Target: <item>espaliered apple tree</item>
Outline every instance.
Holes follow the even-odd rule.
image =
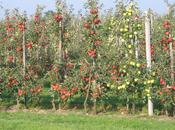
[[[23,66],[19,65],[17,61],[21,59],[21,57],[17,57],[16,49],[16,45],[17,47],[19,41],[22,41],[21,37],[18,36],[16,32],[19,31],[23,31],[24,27],[23,22],[20,21],[21,19],[19,14],[15,14],[17,15],[11,15],[13,16],[7,15],[6,18],[6,39],[8,39],[4,42],[6,43],[4,52],[6,61],[5,60],[6,65],[4,69],[6,71],[2,72],[7,75],[8,75],[6,80],[5,83],[6,90],[10,92],[8,93],[12,93],[16,100],[17,104],[17,108],[19,108],[19,106],[20,96],[23,94],[21,89],[22,89],[23,84],[22,80],[23,78],[22,74],[23,74],[22,68],[23,70]],[[21,45],[22,47],[22,44]]]
[[[54,63],[49,75],[50,75],[50,80],[52,81],[51,86],[51,92],[50,90],[52,97],[52,104],[53,110],[56,110],[55,98],[59,104],[59,111],[61,108],[61,99],[65,101],[65,97],[62,96],[67,92],[67,90],[63,90],[62,87],[61,83],[64,81],[64,73],[62,67],[63,69],[63,25],[62,27],[63,23],[63,2],[61,0],[57,0],[56,3],[56,5],[57,11],[53,13],[54,26],[57,30],[56,29],[54,34],[56,38],[51,40],[55,40],[55,51],[56,53]],[[64,99],[62,99],[63,97]]]
[[[132,112],[135,113],[136,109],[136,102],[142,102],[143,104],[143,99],[144,95],[143,92],[145,88],[144,83],[143,85],[144,77],[144,70],[143,66],[144,60],[141,60],[139,55],[139,47],[140,47],[139,43],[143,38],[143,33],[141,29],[143,29],[142,23],[142,19],[140,17],[139,11],[135,5],[133,1],[132,3],[132,0],[123,12],[123,16],[121,20],[120,29],[120,46],[122,49],[123,59],[122,57],[119,69],[120,68],[119,73],[120,71],[120,80],[115,83],[119,92],[120,90],[128,101],[126,101],[128,113],[130,110],[131,105],[132,107]],[[155,81],[151,81],[152,84]]]
[[[168,13],[166,17],[164,18],[163,23],[163,28],[161,33],[163,34],[159,45],[162,49],[161,48],[162,54],[160,55],[161,63],[158,64],[162,66],[158,68],[163,71],[158,71],[160,76],[159,77],[159,88],[157,92],[159,98],[164,107],[164,112],[165,110],[166,115],[172,116],[174,115],[175,107],[174,87],[174,51],[173,47],[174,39],[174,32],[172,28],[174,27],[174,14],[173,16],[174,8],[174,4],[170,5],[168,1],[166,1],[168,8]]]
[[[54,62],[51,70],[49,75],[50,75],[52,83],[51,84],[51,91],[53,99],[52,101],[53,109],[56,109],[55,103],[55,99],[56,97],[58,104],[59,102],[59,110],[61,110],[61,104],[65,105],[68,100],[72,96],[78,91],[76,86],[74,86],[74,84],[75,82],[71,84],[71,80],[70,78],[72,71],[71,69],[74,68],[74,64],[69,62],[71,60],[68,55],[68,49],[67,49],[69,41],[68,40],[69,36],[68,32],[69,24],[71,20],[70,14],[65,2],[61,0],[57,0],[56,2],[57,8],[57,12],[53,13],[53,18],[54,21],[52,26],[54,27],[53,30],[50,30],[53,34],[49,36],[52,37],[53,45],[52,43],[53,48],[56,53],[54,58]],[[68,82],[69,80],[69,84]]]
[[[85,95],[84,108],[86,114],[87,112],[87,102],[89,98],[90,96],[93,102],[93,113],[96,114],[97,112],[96,108],[97,100],[100,96],[102,91],[101,85],[99,77],[100,77],[100,71],[102,70],[100,66],[101,60],[101,55],[99,51],[102,44],[102,39],[100,34],[101,26],[101,21],[99,17],[99,12],[98,1],[90,0],[88,0],[87,5],[88,11],[87,18],[84,18],[84,22],[83,24],[84,30],[83,35],[84,33],[84,46],[83,44],[84,51],[83,53],[85,57],[85,64],[81,66],[80,71],[81,69],[81,76],[83,80],[84,88]]]

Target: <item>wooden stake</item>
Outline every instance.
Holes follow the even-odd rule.
[[[24,27],[23,34],[23,40],[22,44],[23,52],[23,78],[25,76],[26,70],[26,54],[25,41],[25,29]],[[25,21],[24,24],[25,26]]]
[[[171,41],[170,46],[170,56],[171,64],[170,62],[171,70],[171,84],[174,85],[174,56],[173,47],[173,43]]]

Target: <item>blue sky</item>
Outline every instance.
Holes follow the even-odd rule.
[[[54,6],[55,0],[0,0],[0,5],[1,5],[7,9],[11,9],[16,8],[20,9],[21,11],[26,10],[28,14],[31,14],[35,12],[36,5],[39,4],[47,6],[45,10],[54,10]],[[164,0],[135,0],[138,2],[139,6],[142,10],[148,10],[146,9],[151,8],[158,13],[164,14],[165,12],[166,14],[166,7],[163,1]],[[86,0],[67,0],[68,5],[69,4],[73,4],[76,12],[81,9],[83,9],[83,2]],[[104,8],[107,9],[114,7],[114,1],[116,0],[100,0],[100,2],[104,4]],[[0,12],[0,16],[2,19],[3,14],[1,9]],[[171,2],[175,2],[175,0],[168,0]]]

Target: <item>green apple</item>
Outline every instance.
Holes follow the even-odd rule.
[[[19,34],[17,31],[15,34],[18,38]]]
[[[10,42],[13,42],[15,40],[12,38],[10,38]]]

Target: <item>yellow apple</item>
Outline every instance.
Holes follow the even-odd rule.
[[[115,86],[113,85],[111,85],[111,88],[115,88]]]
[[[129,38],[133,38],[133,35],[131,34],[130,33]]]
[[[131,13],[133,12],[132,9],[129,9],[128,12]]]
[[[152,84],[156,81],[152,79],[150,82],[151,82]]]
[[[128,45],[128,48],[131,49],[132,47],[132,45]]]
[[[131,82],[126,82],[127,85],[131,84],[129,83]]]
[[[130,27],[127,25],[124,27],[128,29]]]
[[[153,74],[151,75],[156,76],[156,73],[154,72],[151,73]]]
[[[122,28],[121,27],[120,32],[123,32],[124,29]]]
[[[139,76],[141,73],[139,70],[138,72]]]
[[[135,63],[132,61],[131,60],[130,65],[133,65]]]
[[[126,19],[127,22],[131,21],[129,20],[131,19]]]
[[[135,82],[139,81],[138,80],[138,78],[134,79]]]
[[[146,82],[149,84],[152,82],[149,80]]]
[[[132,12],[131,14],[129,11],[128,16],[132,16]]]
[[[131,50],[128,51],[130,52],[128,53],[133,54],[133,51]]]
[[[139,34],[135,31],[134,34],[135,35]]]
[[[125,40],[123,39],[121,39],[121,42],[125,42]]]
[[[126,16],[128,14],[124,13],[123,12],[123,16]]]
[[[134,3],[132,2],[128,5],[131,7],[135,6],[134,5]]]
[[[135,65],[138,67],[142,66],[138,63]]]
[[[137,27],[141,27],[141,25],[139,24],[137,24]]]
[[[107,87],[110,87],[110,84],[108,82]]]
[[[18,38],[19,34],[17,31],[15,34]]]
[[[147,97],[151,97],[150,94],[147,94]]]
[[[123,84],[121,87],[124,89],[125,87],[126,89],[126,84]]]
[[[150,91],[150,89],[145,89],[145,91],[149,93]]]
[[[125,27],[124,32],[128,32],[128,29],[126,28]]]

